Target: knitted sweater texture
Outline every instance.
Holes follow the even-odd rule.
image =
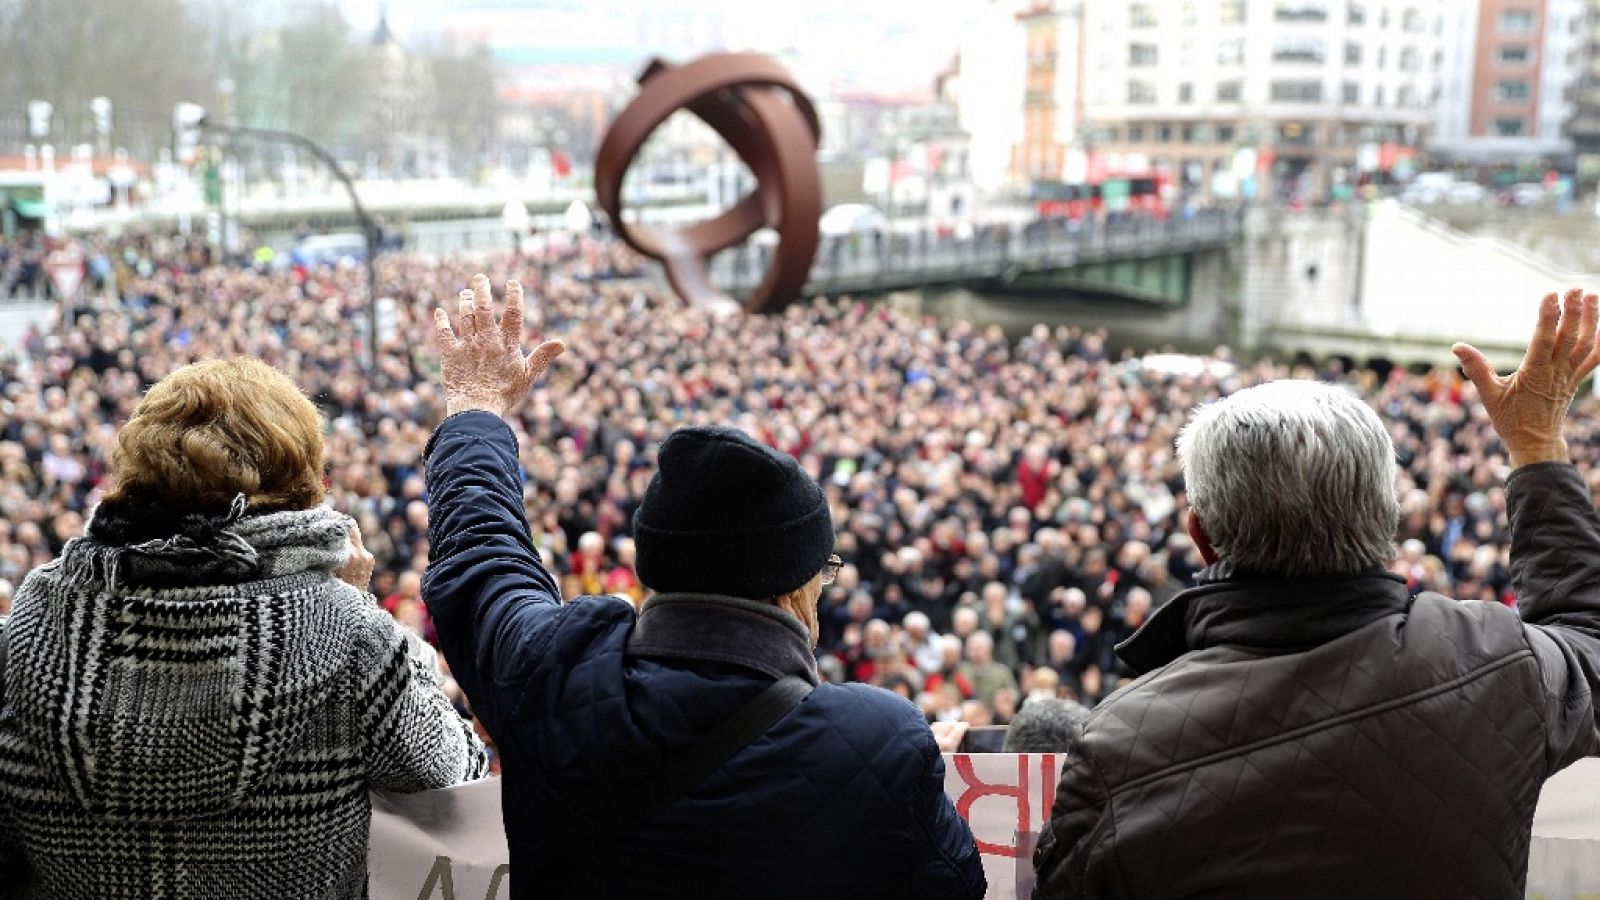
[[[485,765],[483,746],[438,690],[437,673],[370,596],[333,578],[348,554],[349,518],[325,509],[247,515],[241,501],[224,517],[103,506],[58,559],[30,574],[16,596],[8,631],[7,698],[0,720],[0,843],[20,849],[34,871],[24,897],[46,899],[155,900],[364,897],[370,788],[416,792],[482,776]]]

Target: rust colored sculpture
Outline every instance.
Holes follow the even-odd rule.
[[[712,54],[677,67],[655,59],[640,76],[641,92],[613,122],[599,149],[595,174],[596,197],[622,239],[639,252],[662,262],[674,291],[692,303],[721,298],[706,270],[709,256],[740,243],[763,227],[772,227],[779,236],[772,263],[761,283],[742,303],[748,312],[777,312],[795,298],[806,281],[817,247],[821,201],[820,178],[815,158],[819,129],[815,108],[791,76],[778,62],[759,54]],[[714,219],[672,232],[622,220],[620,188],[627,169],[651,132],[680,108],[694,113],[727,141],[756,176],[757,189]]]

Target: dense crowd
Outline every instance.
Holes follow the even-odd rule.
[[[1456,372],[1309,370],[1268,362],[1236,364],[1223,349],[1198,369],[1181,371],[1109,349],[1103,332],[1042,325],[1014,340],[995,328],[923,318],[866,302],[814,300],[767,319],[689,308],[656,286],[624,247],[586,238],[555,259],[382,257],[378,273],[396,308],[376,370],[367,368],[365,275],[354,266],[274,271],[214,263],[180,238],[132,238],[99,251],[110,265],[74,302],[0,358],[0,609],[26,571],[53,558],[94,507],[117,428],[149,384],[191,360],[250,354],[283,370],[314,399],[329,420],[328,481],[332,505],[357,517],[378,564],[374,592],[399,620],[429,635],[419,578],[427,563],[428,504],[419,460],[444,410],[428,340],[431,309],[451,301],[473,272],[521,279],[537,300],[529,328],[563,337],[571,348],[516,414],[533,536],[568,597],[611,592],[640,604],[647,593],[634,574],[630,524],[663,437],[682,424],[733,424],[797,458],[823,485],[832,507],[843,569],[822,600],[820,662],[828,679],[868,681],[905,694],[933,718],[1004,724],[1029,695],[1048,694],[1097,703],[1122,677],[1113,647],[1189,582],[1202,563],[1184,529],[1185,495],[1173,443],[1191,408],[1247,385],[1292,375],[1338,381],[1370,402],[1390,425],[1399,456],[1402,517],[1394,568],[1417,590],[1439,590],[1465,601],[1510,602],[1503,450]],[[1592,399],[1569,425],[1574,455],[1592,490],[1600,490]],[[32,250],[9,244],[0,255],[13,274]]]

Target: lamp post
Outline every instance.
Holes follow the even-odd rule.
[[[350,177],[330,152],[309,138],[287,131],[218,124],[210,121],[202,111],[193,124],[198,130],[292,145],[303,149],[325,164],[346,191],[363,234],[365,245],[365,267],[368,292],[367,314],[369,363],[375,378],[378,374],[378,286],[375,265],[378,246],[376,225],[361,203]]]

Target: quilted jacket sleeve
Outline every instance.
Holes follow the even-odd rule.
[[[914,870],[912,896],[920,898],[947,898],[951,900],[982,900],[988,890],[975,840],[968,825],[957,813],[945,789],[945,770],[943,758],[930,731],[918,714],[904,736],[913,742],[923,762],[914,796],[912,813],[919,842]]]
[[[533,666],[555,630],[561,611],[559,587],[540,562],[524,512],[516,438],[499,416],[471,410],[450,417],[438,427],[425,454],[429,500],[430,563],[422,587],[447,662],[491,736],[503,742],[501,723],[512,713]]]
[[[1544,715],[1547,735],[1546,774],[1551,774],[1582,757],[1600,753],[1600,731],[1594,708],[1596,688],[1600,686],[1600,518],[1574,466],[1563,463],[1541,463],[1518,468],[1507,481],[1508,507],[1512,529],[1511,574],[1530,645],[1539,660],[1545,691]]]
[[[1110,814],[1103,782],[1087,757],[1083,731],[1080,725],[1069,749],[1052,808],[1052,818],[1040,838],[1033,861],[1037,877],[1034,900],[1056,900],[1105,896],[1102,891],[1091,887],[1089,860],[1095,852],[1096,833]]]

